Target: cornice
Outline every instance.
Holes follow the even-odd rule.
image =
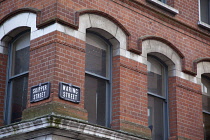
[[[39,133],[43,134],[47,134],[50,129],[56,129],[61,131],[67,135],[69,135],[71,138],[76,139],[80,136],[87,137],[94,139],[102,139],[117,140],[115,139],[122,140],[128,139],[137,140],[149,140],[146,138],[142,138],[139,136],[128,133],[115,130],[92,124],[90,124],[82,120],[72,118],[53,114],[49,114],[49,115],[34,119],[12,124],[7,126],[4,126],[0,128],[0,139],[6,138],[10,138],[15,136],[16,139],[20,139],[23,135],[29,139],[33,138],[33,134],[32,136],[31,133],[36,132],[36,137],[39,136]],[[54,133],[53,131],[51,134]]]

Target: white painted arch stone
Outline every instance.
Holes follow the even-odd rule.
[[[0,27],[0,39],[1,41],[3,37],[11,31],[19,27],[23,27],[24,26],[29,27],[31,28],[31,32],[35,31],[36,29],[37,31],[36,24],[36,14],[28,12],[26,13],[21,13],[14,16],[3,23]]]
[[[142,55],[143,63],[146,64],[147,64],[147,55],[153,53],[151,54],[155,54],[158,57],[167,65],[168,65],[168,72],[169,76],[176,76],[187,80],[192,82],[197,83],[197,78],[188,74],[182,72],[182,60],[179,56],[176,51],[171,48],[171,47],[164,43],[160,41],[152,39],[147,39],[149,40],[144,40],[142,43]],[[163,55],[160,55],[161,54]]]
[[[199,84],[201,84],[201,75],[204,74],[209,74],[210,72],[210,62],[204,62],[206,61],[197,63],[197,75],[196,76],[198,85]]]
[[[110,34],[104,33],[106,32],[101,32],[101,36],[102,35],[108,39],[108,40],[113,38],[114,37],[119,42],[119,46],[114,46],[114,50],[119,48],[125,50],[127,49],[127,37],[126,35],[121,28],[114,23],[108,19],[102,16],[97,15],[93,14],[84,14],[79,17],[79,27],[78,31],[85,35],[88,28],[96,28],[101,29],[109,33]]]
[[[167,57],[161,57],[160,59],[169,66],[169,70],[176,70],[181,71],[181,59],[177,53],[170,47],[166,44],[157,40],[149,39],[150,40],[146,40],[142,42],[142,57],[146,59],[147,59],[147,55],[150,53],[156,53],[161,54],[165,56]]]
[[[4,37],[6,35],[11,32],[11,31],[20,27],[29,27],[31,28],[31,32],[35,32],[33,31],[37,30],[36,25],[36,14],[29,12],[24,12],[26,13],[21,13],[14,16],[5,21],[0,27],[0,53],[5,53],[7,52],[5,47],[4,44],[5,44],[2,40]]]

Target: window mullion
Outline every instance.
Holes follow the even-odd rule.
[[[28,71],[21,73],[16,75],[9,78],[9,82],[10,81],[14,79],[28,74],[30,72]]]
[[[109,81],[110,79],[99,75],[91,72],[85,71],[86,74],[99,78],[105,80]]]
[[[149,92],[148,91],[148,95],[150,95],[161,99],[166,100],[166,98],[162,96]]]
[[[203,110],[203,113],[210,115],[210,112]]]

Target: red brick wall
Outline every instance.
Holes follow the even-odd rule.
[[[16,9],[24,7],[32,7],[41,10],[40,19],[38,22],[40,25],[53,19],[60,19],[70,24],[74,24],[74,17],[73,13],[79,10],[90,9],[96,9],[104,12],[112,16],[122,23],[131,34],[131,46],[137,47],[137,38],[147,35],[152,35],[159,36],[166,39],[173,44],[185,55],[186,61],[186,70],[193,70],[192,66],[192,62],[200,57],[209,57],[209,48],[210,42],[209,31],[200,29],[197,25],[198,17],[198,2],[196,1],[191,2],[186,0],[180,1],[174,0],[174,7],[178,9],[181,12],[175,16],[168,15],[168,12],[161,10],[155,6],[145,0],[138,0],[138,4],[127,0],[122,1],[120,0],[111,1],[109,0],[97,0],[93,1],[83,0],[78,0],[70,1],[60,0],[56,2],[55,0],[41,1],[29,1],[21,2],[17,0],[12,3],[8,0],[1,2],[0,8],[2,9],[0,19]],[[153,10],[147,8],[149,7],[153,9]],[[190,10],[194,10],[193,12]]]
[[[0,126],[1,126],[5,123],[3,122],[4,108],[4,101],[5,97],[6,83],[6,75],[7,71],[6,73],[7,61],[7,55],[5,54],[0,54]]]
[[[29,106],[32,106],[44,103],[44,102],[55,101],[63,102],[71,104],[71,103],[63,101],[58,98],[58,88],[59,82],[63,82],[70,83],[77,86],[82,87],[84,86],[85,64],[85,42],[60,32],[56,31],[53,32],[31,41],[30,65],[29,72],[29,88],[40,83],[51,82],[51,95],[49,99],[41,102],[30,104],[29,102]],[[83,104],[83,97],[81,103],[77,106],[83,107],[84,103]],[[84,94],[83,90],[81,93]]]
[[[171,77],[170,79],[169,77],[169,105],[170,131],[171,139],[176,138],[177,136],[195,140],[202,139],[203,139],[203,126],[202,105],[202,101],[201,86],[199,85],[180,78],[175,77]]]
[[[125,126],[124,121],[129,122],[130,122],[143,126],[148,126],[147,121],[147,81],[147,66],[137,62],[121,56],[117,56],[113,58],[113,93],[112,91],[113,96],[112,115],[113,122],[112,123],[112,128],[117,129],[133,129],[133,131],[140,128],[132,126]],[[148,130],[147,133],[149,133]]]
[[[30,7],[35,8],[41,11],[38,16],[37,24],[41,27],[53,21],[61,20],[70,25],[74,25],[75,17],[74,15],[76,11],[88,9],[95,9],[108,14],[117,20],[127,29],[130,34],[130,45],[135,48],[138,46],[137,41],[140,37],[147,35],[159,36],[169,41],[184,55],[186,70],[193,71],[193,61],[203,57],[210,57],[210,33],[206,30],[201,29],[197,26],[198,16],[198,1],[181,0],[171,0],[170,5],[179,10],[179,14],[175,16],[149,3],[144,0],[91,0],[23,0],[24,1],[16,0],[5,0],[0,3],[0,26],[3,21],[2,19],[10,13],[18,9],[25,7]],[[34,106],[48,102],[55,101],[77,106],[82,109],[84,105],[84,82],[85,48],[85,42],[79,40],[60,32],[53,32],[31,41],[30,63],[29,76],[29,88],[40,83],[49,81],[52,85],[50,99],[32,104],[28,103],[28,107]],[[132,126],[132,123],[147,127],[147,83],[146,66],[123,57],[115,57],[113,60],[113,117],[112,128],[125,130],[130,129],[134,130],[137,128]],[[179,78],[170,78],[169,82],[170,118],[170,125],[171,139],[178,139],[177,136],[193,139],[198,139],[203,138],[202,129],[202,114],[200,86]],[[57,95],[58,91],[58,83],[62,81],[82,87],[82,94],[81,103],[76,105],[59,99]],[[3,75],[1,82],[0,96],[5,93],[5,70],[6,64],[2,61],[7,58],[0,56],[0,69],[3,65]],[[0,117],[1,113],[2,105],[0,108]],[[3,104],[2,98],[0,104]]]

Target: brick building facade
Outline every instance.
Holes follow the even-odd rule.
[[[206,140],[210,139],[210,34],[210,0],[204,0],[72,0],[0,0],[0,134],[0,139],[28,139],[32,140],[53,139],[65,140],[69,139],[90,140],[101,140],[105,139],[122,140]],[[49,96],[47,96],[45,88],[49,90]],[[79,93],[76,88],[80,89]]]

